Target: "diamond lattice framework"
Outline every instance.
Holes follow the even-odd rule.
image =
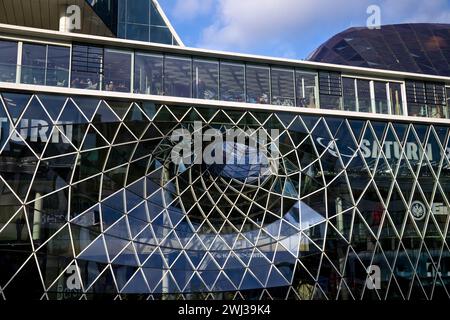
[[[37,299],[87,299],[99,297],[185,298],[342,299],[429,299],[450,296],[450,259],[448,220],[450,209],[450,147],[448,126],[438,126],[267,112],[156,105],[152,103],[50,95],[37,95],[2,92],[0,109],[0,294],[5,299],[28,296]],[[269,149],[276,141],[278,157],[269,159],[269,164],[237,165],[175,164],[170,158],[176,144],[170,136],[180,128],[192,133],[199,124],[202,131],[216,129],[223,133],[230,129],[268,132],[268,140],[260,146]],[[374,290],[367,283],[373,265],[381,271]],[[252,157],[252,149],[232,150],[237,156]],[[269,135],[274,129],[278,130],[277,136]]]

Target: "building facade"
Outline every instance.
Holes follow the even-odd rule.
[[[56,31],[49,27],[0,24],[0,298],[7,299],[266,299],[333,300],[449,299],[450,295],[449,215],[450,211],[450,78],[444,76],[264,57],[185,48],[172,32],[170,45],[153,37],[157,2],[146,0],[138,8],[148,7],[142,17],[120,14],[122,8],[134,8],[126,1],[85,2],[111,33],[99,35]],[[220,161],[208,162],[206,155]],[[188,149],[180,158],[173,157]]]

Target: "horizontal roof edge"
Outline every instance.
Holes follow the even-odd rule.
[[[450,83],[450,77],[421,74],[369,68],[348,66],[342,65],[300,60],[273,57],[238,53],[204,49],[167,45],[115,38],[63,32],[4,24],[0,24],[0,36],[20,37],[24,38],[29,37],[36,38],[65,42],[77,41],[82,42],[134,49],[163,51],[167,53],[195,55],[205,57],[211,57],[234,60],[243,60],[252,62],[309,68],[321,70],[338,71],[345,73],[352,73],[361,75],[401,79],[405,78]]]

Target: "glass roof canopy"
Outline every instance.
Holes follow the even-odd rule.
[[[328,40],[312,53],[308,60],[312,61],[393,70],[446,76],[450,76],[450,24],[403,24],[382,26],[380,30],[370,30],[366,28],[350,28]]]

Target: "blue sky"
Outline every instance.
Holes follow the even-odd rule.
[[[450,0],[158,0],[182,39],[187,46],[289,58],[304,59],[316,48],[331,36],[352,26],[365,26],[368,18],[367,9],[370,5],[377,5],[381,10],[381,24],[413,22],[435,22],[450,23]]]

